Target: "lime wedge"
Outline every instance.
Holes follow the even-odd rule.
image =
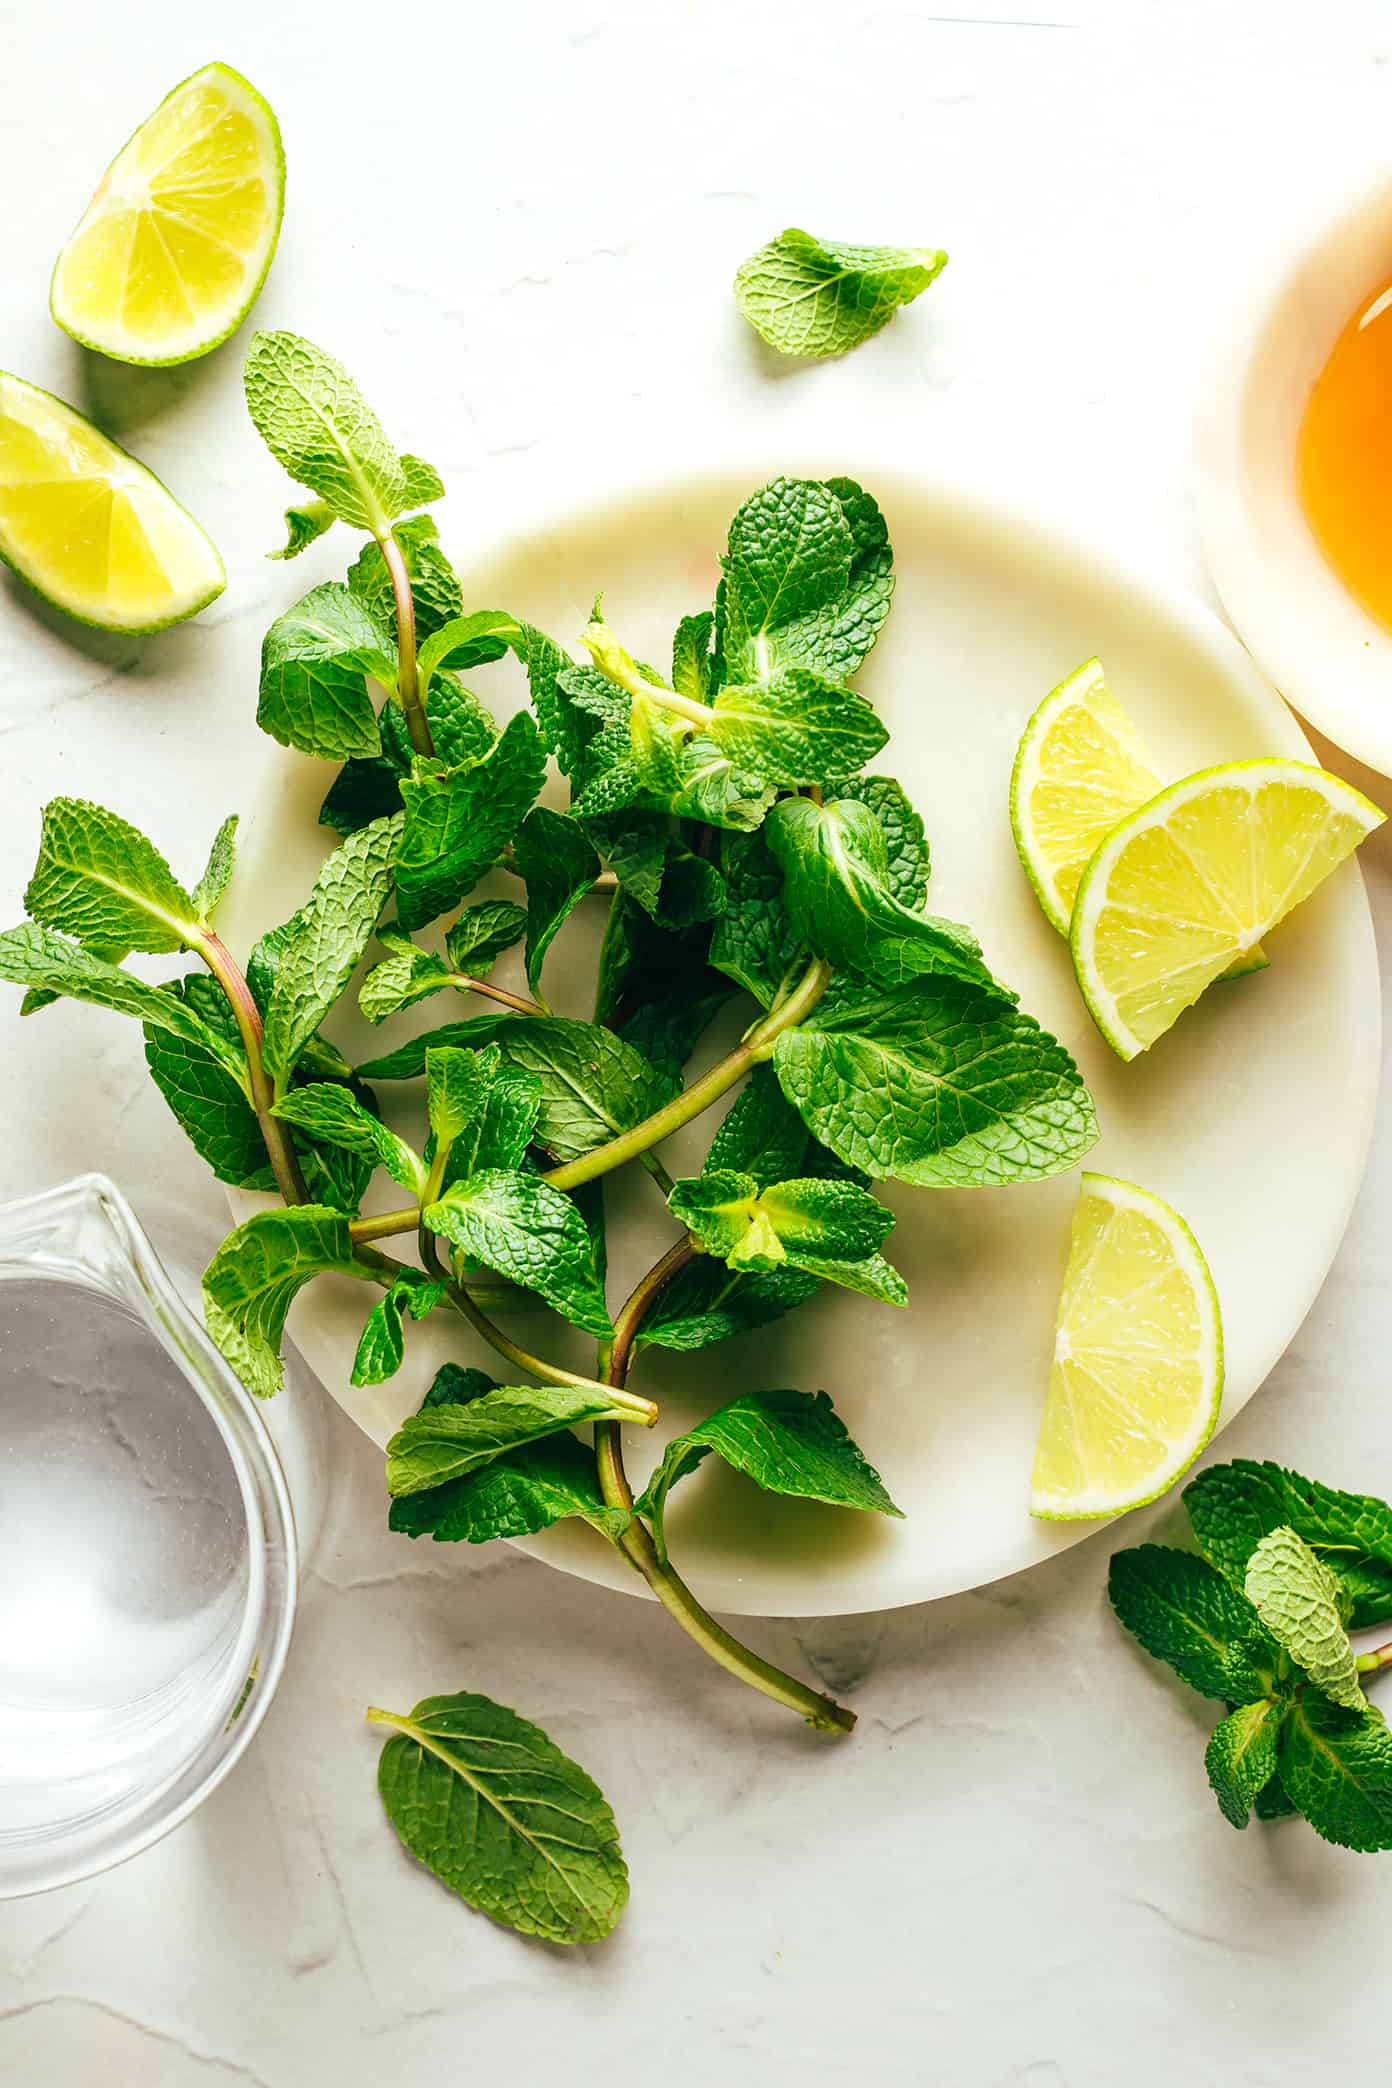
[[[120,361],[172,365],[203,355],[230,335],[253,304],[269,267],[278,240],[284,200],[284,161],[277,119],[264,99],[241,75],[223,64],[210,64],[173,89],[112,162],[55,266],[50,299],[54,320],[78,341]]]
[[[1211,1435],[1218,1415],[1223,1383],[1223,1342],[1217,1293],[1202,1253],[1188,1225],[1172,1207],[1144,1188],[1106,1176],[1084,1172],[1057,1318],[1054,1360],[1032,1477],[1031,1514],[1048,1520],[1105,1518],[1155,1499],[1188,1468]]]
[[[226,576],[218,552],[204,532],[154,475],[62,401],[18,378],[0,371],[0,556],[35,590],[66,613],[107,630],[149,632],[191,616],[222,592]]]
[[[1320,768],[1287,759],[1273,758],[1216,766],[1169,786],[1125,820],[1100,844],[1084,872],[1073,910],[1070,936],[1075,972],[1092,1016],[1112,1049],[1128,1061],[1153,1044],[1233,961],[1246,955],[1383,821],[1385,815],[1357,790]]]
[[[1163,780],[1131,719],[1106,684],[1100,660],[1093,658],[1074,671],[1035,709],[1020,739],[1012,774],[1010,805],[1012,828],[1019,856],[1048,920],[1065,936],[1069,933],[1073,904],[1084,869],[1099,844],[1118,823],[1162,789]],[[1270,961],[1259,945],[1240,956],[1222,976],[1234,979],[1264,968]]]

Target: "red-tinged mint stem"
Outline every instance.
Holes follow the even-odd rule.
[[[433,757],[435,749],[418,683],[415,611],[409,576],[401,547],[389,528],[377,541],[392,582],[398,632],[398,672],[397,691],[412,745],[418,755]]]
[[[275,1097],[262,1060],[263,1025],[258,1007],[242,971],[216,933],[209,927],[199,930],[191,944],[218,981],[235,1017],[247,1064],[251,1099],[280,1194],[287,1204],[302,1204],[310,1201],[288,1125],[273,1115]]]

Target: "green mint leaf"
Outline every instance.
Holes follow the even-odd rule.
[[[576,666],[567,653],[537,628],[521,621],[513,648],[527,672],[530,697],[546,747],[566,776],[574,777],[595,727],[593,720],[578,712],[561,682]]]
[[[1247,1598],[1204,1561],[1189,1553],[1157,1545],[1145,1545],[1114,1554],[1109,1569],[1108,1594],[1118,1619],[1151,1655],[1168,1663],[1185,1683],[1202,1695],[1230,1701],[1231,1681],[1225,1659],[1231,1648],[1261,1634],[1260,1620]]]
[[[536,1176],[496,1169],[484,1169],[451,1185],[438,1202],[425,1209],[422,1221],[463,1254],[537,1292],[574,1325],[602,1340],[613,1332],[589,1232],[575,1203]]]
[[[941,250],[847,245],[822,241],[797,228],[788,228],[741,265],[735,279],[735,296],[741,312],[762,339],[781,354],[819,358],[844,354],[879,331],[900,307],[914,300],[934,281],[948,260]]]
[[[752,1175],[762,1188],[800,1175],[809,1142],[806,1126],[798,1112],[786,1100],[771,1066],[761,1065],[742,1089],[716,1131],[708,1151],[703,1171],[715,1172],[731,1170]]]
[[[563,1432],[505,1453],[484,1468],[441,1486],[392,1501],[389,1528],[414,1538],[428,1535],[438,1542],[481,1543],[533,1534],[561,1520],[582,1518],[611,1539],[619,1537],[630,1521],[629,1513],[607,1508],[599,1491],[593,1455],[571,1434]]]
[[[1368,1706],[1361,1711],[1345,1710],[1312,1691],[1302,1691],[1286,1713],[1279,1740],[1278,1765],[1281,1789],[1319,1835],[1332,1843],[1365,1853],[1392,1847],[1392,1738],[1380,1713]]]
[[[876,503],[852,480],[840,478],[822,482],[778,478],[744,502],[731,523],[717,608],[716,639],[718,681],[761,682],[791,663],[811,668],[838,681],[850,680],[871,650],[889,609],[893,586],[892,555],[884,522]]]
[[[712,664],[711,651],[714,617],[711,611],[682,618],[674,636],[671,678],[672,688],[692,701],[707,703],[711,694]]]
[[[359,991],[359,1005],[367,1019],[375,1025],[407,1006],[455,984],[449,967],[438,954],[421,949],[399,930],[380,928],[376,937],[391,954],[368,973]]]
[[[376,1714],[399,1729],[381,1752],[378,1786],[389,1818],[406,1849],[466,1902],[504,1926],[558,1944],[596,1943],[613,1930],[628,1898],[628,1880],[613,1814],[594,1782],[535,1726],[487,1698],[464,1692],[421,1700],[407,1719]]]
[[[400,705],[390,703],[376,716],[382,744],[381,756],[348,760],[335,779],[320,808],[320,823],[348,835],[377,817],[388,816],[402,809],[401,782],[411,771],[415,755]],[[490,714],[472,694],[465,690],[454,675],[439,670],[426,697],[426,711],[438,758],[447,767],[466,766],[489,753],[498,736]]]
[[[1298,1817],[1298,1809],[1291,1801],[1281,1784],[1278,1772],[1257,1796],[1254,1802],[1254,1810],[1259,1821],[1268,1822],[1291,1817]]]
[[[436,469],[419,456],[403,452],[399,459],[405,496],[404,505],[409,508],[423,507],[443,497],[445,490],[443,482]]]
[[[715,737],[698,731],[685,742],[679,754],[677,786],[667,808],[673,815],[732,831],[752,832],[760,826],[775,796],[774,788],[749,770],[741,768]]]
[[[817,1138],[850,1167],[927,1186],[976,1186],[1042,1178],[1071,1169],[1095,1143],[1099,1131],[1091,1099],[1071,1055],[1029,1016],[950,978],[921,979],[891,991],[842,997],[831,1011],[814,1010],[810,1022],[778,1036],[773,1059],[782,1088]]]
[[[496,862],[539,792],[545,774],[545,755],[535,727],[526,712],[514,716],[493,749],[472,767],[433,774],[423,769],[401,785],[406,816],[396,876],[398,906],[403,926],[410,930],[425,925],[459,901]]]
[[[1249,1558],[1261,1538],[1283,1525],[1292,1528],[1331,1569],[1352,1605],[1350,1623],[1355,1629],[1378,1625],[1392,1617],[1392,1507],[1376,1497],[1336,1490],[1270,1462],[1239,1459],[1203,1470],[1184,1490],[1183,1499],[1201,1552],[1230,1579],[1241,1585]]]
[[[542,1104],[542,1084],[534,1074],[505,1064],[496,1043],[476,1052],[460,1051],[457,1055],[476,1060],[483,1097],[480,1108],[453,1137],[443,1185],[488,1169],[515,1172],[522,1168],[529,1147],[537,1137]],[[426,1055],[428,1064],[437,1055],[433,1050]]]
[[[349,1217],[356,1217],[375,1170],[373,1160],[333,1144],[316,1142],[303,1132],[296,1132],[295,1143],[310,1200]]]
[[[635,1506],[650,1521],[658,1553],[665,1562],[664,1514],[669,1490],[713,1452],[764,1490],[897,1517],[901,1515],[877,1475],[836,1415],[827,1394],[786,1390],[743,1395],[727,1404],[694,1429],[668,1443],[660,1465]]]
[[[675,1095],[681,1087],[683,1069],[710,1022],[731,997],[730,983],[702,967],[686,991],[675,988],[662,997],[643,1002],[620,1024],[619,1035],[642,1056],[666,1082],[670,1094]]]
[[[245,1067],[239,1045],[198,1017],[176,992],[154,986],[42,925],[27,923],[0,934],[0,979],[51,995],[62,995],[128,1015],[205,1050],[239,1080],[245,1079]]]
[[[329,582],[314,588],[273,623],[263,639],[257,718],[258,725],[278,742],[324,758],[343,759],[376,755],[381,747],[381,728],[365,679],[370,675],[389,689],[395,686],[397,667],[394,645],[361,602],[343,583]]]
[[[100,955],[173,952],[185,947],[194,934],[200,911],[193,897],[182,889],[163,857],[137,829],[102,807],[81,800],[59,797],[44,808],[38,861],[25,893],[26,911],[39,924],[71,936]]]
[[[268,558],[275,560],[287,560],[296,557],[328,530],[337,518],[334,510],[325,500],[313,500],[286,508],[284,517],[288,540],[285,545],[268,553]]]
[[[727,1259],[732,1267],[763,1273],[790,1259],[812,1256],[823,1262],[859,1262],[873,1254],[893,1227],[893,1215],[873,1197],[851,1182],[807,1178],[785,1181],[763,1189],[750,1173],[708,1170],[698,1177],[674,1183],[668,1206],[689,1229],[703,1251]]]
[[[434,1153],[448,1154],[461,1134],[481,1116],[494,1069],[479,1052],[455,1047],[440,1047],[426,1052],[427,1108]]]
[[[315,1275],[329,1270],[362,1278],[370,1274],[355,1263],[347,1219],[326,1207],[303,1205],[261,1212],[241,1225],[225,1240],[206,1269],[203,1281],[205,1315],[211,1336],[250,1389],[260,1397],[278,1392],[284,1379],[280,1349],[286,1317],[296,1294]]]
[[[145,1056],[150,1073],[183,1131],[219,1181],[238,1187],[267,1190],[275,1186],[260,1128],[242,1080],[217,1056],[197,1042],[146,1022],[144,1029]],[[211,1017],[206,998],[222,999],[219,987],[205,974],[194,974],[163,989],[205,1020]]]
[[[275,1105],[274,1114],[311,1134],[315,1139],[335,1145],[385,1168],[400,1186],[417,1197],[425,1183],[426,1170],[418,1154],[376,1117],[368,1112],[342,1084],[318,1082],[294,1088]]]
[[[784,873],[784,900],[796,932],[816,953],[837,965],[890,987],[918,976],[940,975],[955,978],[1009,1004],[1019,998],[996,981],[982,959],[976,937],[955,923],[926,916],[900,904],[889,888],[887,839],[872,807],[849,798],[823,805],[806,798],[789,798],[772,808],[764,828],[771,852]]]
[[[1230,1686],[1227,1693],[1234,1703],[1242,1703],[1279,1694],[1289,1694],[1295,1685],[1294,1678],[1288,1674],[1278,1682],[1277,1669],[1288,1665],[1280,1660],[1280,1648],[1264,1629],[1261,1634],[1239,1642],[1228,1649],[1224,1662]]]
[[[489,1044],[501,1033],[510,1029],[520,1019],[503,1011],[443,1024],[406,1041],[392,1051],[360,1065],[355,1071],[360,1079],[394,1081],[420,1077],[425,1073],[426,1053],[437,1046],[476,1048]]]
[[[851,776],[884,747],[889,733],[867,700],[840,683],[804,666],[787,666],[760,683],[734,683],[723,687],[716,698],[710,734],[738,767],[760,778],[764,784],[788,788]]]
[[[712,1259],[701,1257],[685,1266],[665,1288],[653,1310],[642,1323],[634,1346],[639,1350],[650,1345],[682,1353],[697,1350],[771,1323],[813,1296],[819,1285],[815,1276],[786,1264],[769,1274],[741,1274]]]
[[[783,875],[762,833],[726,836],[722,844],[721,861],[727,892],[726,909],[715,925],[710,947],[710,963],[752,994],[767,1009],[804,948],[783,901]]]
[[[1357,1679],[1356,1658],[1342,1620],[1339,1584],[1330,1570],[1291,1528],[1282,1526],[1260,1540],[1247,1564],[1243,1591],[1260,1614],[1263,1624],[1316,1686],[1334,1702],[1351,1710],[1361,1709],[1366,1701]]]
[[[432,517],[416,515],[398,523],[391,532],[402,553],[411,587],[418,641],[424,641],[439,627],[464,613],[460,582],[438,542],[438,529]],[[390,629],[395,625],[395,597],[391,577],[378,544],[374,541],[366,544],[346,577],[349,588],[363,602],[378,625]]]
[[[868,774],[827,790],[827,802],[854,800],[870,807],[879,823],[886,843],[886,881],[893,898],[916,913],[925,905],[930,878],[931,858],[923,823],[898,782],[888,777]]]
[[[467,1404],[485,1393],[499,1389],[497,1381],[475,1367],[446,1362],[437,1372],[421,1403],[420,1412],[435,1406]]]
[[[206,924],[212,917],[230,882],[235,863],[235,837],[239,821],[238,814],[231,814],[224,820],[213,841],[207,865],[191,896],[200,921]]]
[[[607,1029],[568,1018],[514,1018],[499,1029],[498,1040],[509,1063],[537,1075],[543,1093],[536,1140],[560,1162],[572,1161],[642,1121],[668,1100],[668,1089],[660,1074],[630,1045]]]
[[[465,670],[500,659],[510,647],[520,642],[520,627],[507,612],[485,610],[453,616],[437,627],[420,645],[417,662],[418,681],[422,690],[428,690],[436,674],[447,667]]]
[[[348,761],[340,770],[320,806],[319,823],[346,837],[379,818],[392,816],[401,809],[400,781],[402,772],[394,763],[384,757]]]
[[[408,1313],[414,1320],[422,1320],[449,1294],[446,1284],[431,1281],[418,1271],[408,1270],[398,1277],[368,1315],[357,1349],[350,1381],[356,1388],[388,1381],[399,1369],[404,1359],[404,1316]]]
[[[449,768],[459,768],[484,759],[501,737],[490,711],[473,692],[465,687],[454,673],[439,668],[434,675],[424,702],[437,758]],[[401,759],[402,773],[409,772],[413,756],[403,719]],[[389,734],[384,731],[384,746]]]
[[[498,1388],[462,1404],[435,1404],[406,1419],[387,1446],[387,1485],[393,1498],[432,1489],[483,1467],[505,1451],[578,1424],[612,1416],[613,1410],[600,1387],[536,1385]]]
[[[400,817],[375,822],[344,841],[325,861],[309,898],[289,924],[278,950],[274,979],[265,1008],[263,1059],[268,1076],[282,1091],[302,1051],[345,988],[372,935],[390,886],[401,837]]]
[[[593,884],[600,871],[600,858],[575,819],[538,805],[529,812],[517,832],[514,843],[516,865],[526,883],[528,897],[526,960],[527,981],[534,992],[539,986],[543,962],[556,933]]]
[[[511,901],[484,900],[464,910],[446,934],[446,948],[449,960],[456,970],[475,977],[485,976],[502,954],[523,938],[527,925],[527,910]]]
[[[313,343],[288,331],[256,332],[245,363],[244,380],[248,408],[257,431],[290,477],[323,499],[340,519],[380,537],[402,511],[439,495],[425,490],[420,460],[411,459],[409,473],[389,442],[379,421],[342,365]]]
[[[1205,1761],[1208,1777],[1224,1816],[1239,1830],[1247,1826],[1252,1805],[1276,1772],[1280,1712],[1274,1704],[1264,1700],[1244,1705],[1230,1714],[1213,1732],[1206,1748]]]
[[[855,1260],[820,1256],[803,1250],[794,1250],[789,1258],[800,1269],[878,1302],[902,1308],[908,1304],[907,1286],[900,1272],[878,1254]]]

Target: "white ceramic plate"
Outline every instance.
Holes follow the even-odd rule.
[[[1362,303],[1392,277],[1392,179],[1384,174],[1373,186],[1332,212],[1327,207],[1303,237],[1284,228],[1278,252],[1256,270],[1200,390],[1194,461],[1196,511],[1209,567],[1228,614],[1244,640],[1291,704],[1334,742],[1383,775],[1392,775],[1392,635],[1349,594],[1314,539],[1299,498],[1296,464],[1298,432],[1312,388],[1344,327]]]
[[[1253,1395],[1295,1332],[1333,1258],[1365,1163],[1379,1057],[1379,1000],[1370,920],[1357,867],[1349,865],[1273,938],[1270,970],[1212,993],[1149,1056],[1123,1067],[1095,1034],[1075,988],[1065,944],[1042,918],[1014,852],[1006,809],[1012,757],[1022,725],[1044,692],[1093,651],[1170,773],[1240,756],[1310,753],[1299,727],[1239,647],[1206,611],[1140,582],[1060,536],[978,500],[866,469],[889,523],[899,571],[895,606],[862,680],[893,732],[879,767],[898,774],[926,818],[934,853],[933,909],[973,924],[992,964],[1079,1057],[1098,1103],[1104,1135],[1089,1164],[1151,1186],[1188,1216],[1208,1256],[1223,1300],[1228,1364],[1225,1421]],[[646,1352],[636,1382],[663,1403],[663,1430],[628,1432],[630,1467],[641,1480],[663,1439],[743,1388],[824,1386],[907,1514],[903,1523],[775,1499],[709,1463],[673,1497],[673,1551],[702,1598],[718,1611],[786,1615],[871,1611],[948,1593],[1013,1572],[1078,1541],[1092,1526],[1041,1526],[1025,1512],[1077,1175],[1005,1190],[886,1190],[899,1222],[888,1249],[907,1276],[913,1303],[902,1313],[830,1289],[781,1324],[689,1358]],[[753,468],[656,486],[553,523],[471,568],[464,587],[469,606],[506,606],[562,637],[579,632],[598,584],[609,616],[638,654],[661,659],[678,615],[710,602],[728,516],[768,471]],[[296,1342],[337,1399],[380,1444],[410,1409],[447,1353],[488,1366],[490,1357],[444,1314],[408,1332],[408,1365],[391,1385],[355,1392],[347,1380],[366,1300],[359,1284],[321,1280],[304,1293],[290,1323]],[[301,899],[330,838],[313,823],[330,767],[273,750],[261,812],[248,824],[227,932],[242,946]],[[611,1285],[616,1298],[673,1235],[649,1178],[633,1169],[611,1194]],[[637,1579],[588,1529],[562,1528],[530,1547],[564,1569],[635,1592]],[[584,964],[567,963],[564,939],[545,979],[558,1010],[586,1014]],[[523,699],[521,673],[507,661],[472,678],[505,711]],[[379,1089],[390,1118],[420,1135],[419,1084]],[[475,1010],[434,1000],[384,1030],[389,1039]],[[706,1122],[664,1150],[673,1172],[693,1172],[710,1130]],[[358,1059],[384,1047],[381,1032],[340,1020],[337,1038]],[[523,1337],[556,1353],[556,1323],[539,1315]],[[845,458],[800,458],[792,465],[813,474],[845,469]],[[600,902],[571,942],[597,942]]]

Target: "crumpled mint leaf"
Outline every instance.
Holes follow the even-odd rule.
[[[850,245],[821,241],[799,228],[788,228],[742,264],[735,278],[735,296],[742,314],[769,345],[787,355],[818,358],[843,354],[878,332],[901,306],[913,301],[936,279],[949,258],[940,250]]]
[[[395,644],[346,585],[327,581],[309,592],[273,623],[263,639],[257,723],[278,742],[324,758],[343,759],[378,755],[382,729],[365,681],[368,675],[392,689],[397,675]]]
[[[838,1418],[827,1395],[785,1390],[742,1395],[721,1408],[704,1422],[668,1444],[660,1464],[635,1506],[649,1520],[659,1557],[666,1559],[664,1520],[666,1500],[673,1486],[713,1453],[769,1491],[897,1517],[901,1515],[875,1472]]]
[[[1260,1614],[1263,1624],[1316,1686],[1334,1702],[1350,1709],[1360,1709],[1367,1703],[1357,1679],[1356,1658],[1341,1616],[1339,1584],[1331,1571],[1291,1528],[1282,1526],[1261,1539],[1248,1560],[1243,1591]]]
[[[693,701],[708,703],[711,690],[712,664],[711,646],[715,619],[712,611],[706,611],[682,619],[674,635],[671,680],[673,689]]]
[[[267,1397],[280,1389],[284,1377],[280,1349],[287,1312],[299,1290],[315,1275],[329,1270],[370,1280],[370,1273],[354,1263],[348,1220],[340,1212],[308,1204],[260,1212],[236,1229],[222,1244],[205,1271],[203,1282],[205,1317],[214,1340],[251,1391]]]
[[[240,1081],[245,1078],[245,1064],[239,1046],[229,1037],[204,1021],[174,992],[153,985],[52,930],[34,923],[26,923],[0,934],[0,979],[48,994],[66,996],[126,1014],[210,1053]]]
[[[235,837],[239,822],[238,814],[231,814],[223,822],[214,838],[206,867],[191,896],[201,922],[206,924],[212,917],[230,882],[235,863]]]
[[[575,907],[590,890],[601,868],[598,854],[576,820],[544,806],[535,806],[521,823],[514,840],[515,865],[527,884],[526,977],[534,993],[539,987],[543,963],[554,937]]]
[[[265,1007],[263,1059],[268,1076],[282,1091],[301,1053],[343,991],[371,937],[391,883],[401,837],[401,817],[377,821],[348,838],[327,858],[308,900],[285,927],[277,948],[274,980]]]
[[[343,365],[311,341],[284,330],[254,334],[244,369],[246,399],[253,422],[272,454],[292,478],[319,496],[341,520],[380,536],[404,510],[440,496],[439,478],[418,459],[398,457],[378,420]]]
[[[100,956],[123,955],[128,952],[169,953],[185,947],[194,933],[201,909],[175,878],[165,859],[138,830],[112,812],[82,800],[59,796],[44,807],[38,859],[25,893],[25,908],[34,921],[72,937]]]
[[[578,1424],[612,1416],[613,1411],[601,1387],[534,1385],[498,1388],[461,1405],[437,1403],[406,1419],[387,1446],[387,1488],[394,1498],[437,1487],[479,1469],[508,1450]]]
[[[1207,1468],[1185,1487],[1183,1499],[1200,1551],[1240,1586],[1249,1559],[1261,1538],[1283,1525],[1292,1528],[1328,1566],[1353,1604],[1349,1623],[1355,1628],[1374,1626],[1392,1618],[1392,1506],[1376,1497],[1333,1489],[1274,1463],[1239,1459]]]
[[[1114,1554],[1110,1564],[1108,1594],[1117,1617],[1151,1655],[1168,1663],[1186,1684],[1201,1694],[1230,1702],[1232,1682],[1226,1660],[1230,1650],[1261,1634],[1261,1621],[1249,1600],[1199,1557],[1172,1548],[1147,1544]]]
[[[1239,1830],[1247,1826],[1252,1806],[1277,1770],[1277,1738],[1282,1718],[1277,1706],[1263,1699],[1237,1708],[1213,1731],[1206,1749],[1205,1763],[1210,1783],[1224,1816]]]
[[[1392,1847],[1392,1737],[1380,1712],[1366,1705],[1361,1711],[1345,1709],[1308,1690],[1300,1693],[1286,1714],[1279,1739],[1278,1766],[1281,1788],[1314,1829],[1328,1842],[1369,1853]]]
[[[562,1520],[582,1518],[614,1541],[632,1520],[628,1512],[608,1508],[600,1495],[593,1454],[572,1435],[564,1431],[504,1453],[487,1466],[445,1484],[393,1500],[389,1516],[389,1528],[414,1538],[428,1535],[438,1542],[478,1543],[533,1534]]]
[[[370,1312],[359,1340],[350,1381],[356,1388],[388,1381],[399,1370],[404,1359],[404,1316],[408,1314],[419,1322],[449,1294],[446,1283],[431,1281],[418,1271],[409,1269],[404,1270]]]
[[[614,1332],[595,1262],[593,1244],[579,1210],[570,1199],[537,1176],[497,1169],[484,1169],[456,1182],[422,1213],[423,1223],[468,1257],[537,1292],[574,1325],[602,1340]]]
[[[397,900],[402,926],[409,930],[427,924],[458,902],[496,862],[539,792],[546,771],[542,742],[528,713],[513,717],[493,749],[470,767],[433,773],[423,766],[401,784],[406,816],[396,871]]]
[[[287,560],[296,557],[328,530],[337,518],[333,508],[324,500],[314,500],[286,508],[284,517],[288,540],[285,545],[268,553],[268,558],[275,560]]]
[[[292,1089],[275,1105],[273,1114],[303,1129],[317,1139],[331,1143],[385,1168],[396,1182],[414,1196],[418,1196],[425,1183],[426,1170],[419,1155],[408,1144],[360,1104],[346,1086],[333,1082],[317,1082]]]
[[[388,1816],[407,1850],[464,1900],[506,1927],[559,1944],[597,1943],[613,1929],[628,1898],[627,1873],[612,1812],[594,1782],[535,1726],[487,1698],[466,1692],[421,1700],[406,1719],[378,1711],[375,1718],[399,1728],[380,1756],[379,1787]]]

